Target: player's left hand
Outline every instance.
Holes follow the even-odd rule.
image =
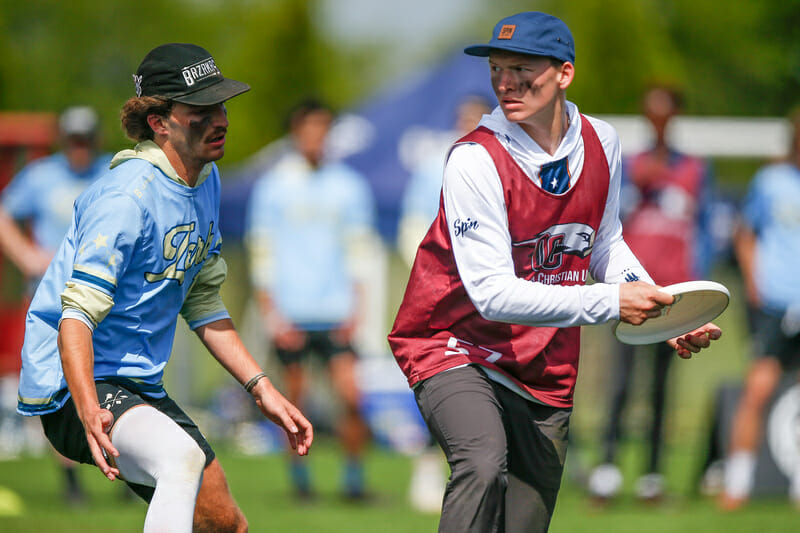
[[[306,455],[313,441],[313,429],[311,424],[295,405],[287,400],[272,384],[267,377],[260,379],[251,392],[257,404],[264,415],[284,430],[291,446],[299,456]]]
[[[710,345],[712,340],[716,340],[720,338],[722,334],[721,329],[713,323],[708,323],[693,331],[678,337],[668,340],[667,343],[674,349],[681,358],[687,359],[691,358],[693,353],[698,353],[701,349],[706,348]]]

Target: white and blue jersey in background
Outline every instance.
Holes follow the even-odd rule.
[[[52,253],[58,249],[71,223],[73,204],[78,195],[85,190],[87,186],[109,169],[111,154],[99,155],[84,172],[75,172],[70,166],[66,157],[62,152],[34,161],[25,167],[17,174],[3,191],[2,205],[12,218],[19,220],[30,220],[32,225],[32,236],[37,245]]]
[[[438,212],[441,193],[445,155],[440,155],[440,157],[427,159],[411,176],[404,192],[401,204],[401,212],[403,216],[407,214],[415,214],[428,219],[430,225],[436,217]]]
[[[116,155],[110,171],[90,186],[76,201],[71,227],[35,293],[27,315],[18,408],[19,413],[30,415],[44,414],[59,409],[68,397],[57,345],[58,326],[62,316],[81,319],[93,330],[94,379],[113,378],[129,382],[138,390],[156,397],[163,396],[162,375],[171,352],[178,314],[182,313],[192,328],[229,316],[221,302],[212,298],[205,308],[187,311],[183,304],[203,266],[219,260],[221,236],[219,232],[219,174],[214,164],[208,164],[194,188],[180,181],[161,150],[150,141]]]
[[[374,222],[374,204],[369,186],[362,176],[343,164],[329,163],[313,169],[298,153],[289,153],[256,182],[248,207],[246,232],[252,260],[251,273],[255,287],[269,292],[278,310],[285,318],[307,330],[326,329],[341,323],[353,315],[355,306],[353,269],[349,262],[352,246],[358,246],[364,236],[371,234]]]
[[[743,221],[756,234],[756,247],[754,259],[754,278],[764,310],[779,315],[800,301],[800,278],[796,273],[797,261],[800,256],[800,169],[793,164],[782,163],[765,166],[755,174],[745,198],[742,213]]]

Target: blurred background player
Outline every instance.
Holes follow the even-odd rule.
[[[733,510],[747,503],[753,484],[757,453],[763,434],[764,412],[783,375],[783,370],[797,370],[800,365],[800,280],[797,275],[797,259],[800,255],[800,112],[795,111],[790,118],[792,129],[791,144],[786,161],[767,165],[755,173],[744,201],[741,220],[734,239],[736,256],[743,278],[748,306],[748,316],[751,333],[753,358],[744,381],[744,386],[732,425],[725,467],[724,491],[720,499],[720,507],[725,510]],[[790,481],[790,499],[800,509],[800,471],[796,471]]]
[[[0,209],[0,249],[27,278],[31,295],[71,225],[73,202],[85,188],[110,167],[111,154],[99,152],[100,140],[98,115],[92,107],[76,106],[64,110],[58,121],[60,152],[34,161],[22,169],[3,191]],[[0,386],[3,398],[9,397],[9,403],[3,402],[3,411],[6,415],[0,424],[0,435],[25,435],[20,431],[23,419],[15,414],[18,375],[3,377]],[[73,504],[81,502],[86,498],[78,479],[74,463],[60,456],[65,476],[65,500]]]
[[[325,145],[334,117],[332,110],[320,101],[308,100],[298,105],[289,115],[289,130],[292,147],[273,167],[256,181],[248,208],[247,239],[251,261],[251,277],[256,290],[259,309],[276,355],[284,368],[284,390],[291,402],[301,406],[307,391],[307,356],[317,354],[326,365],[334,391],[341,401],[344,412],[336,425],[346,457],[343,484],[344,496],[356,500],[365,497],[365,483],[362,457],[370,433],[360,411],[360,398],[353,341],[359,325],[362,297],[357,280],[359,267],[371,241],[374,221],[374,202],[367,182],[351,168],[326,160]],[[307,462],[291,457],[290,478],[297,496],[302,499],[313,498],[313,486]]]
[[[675,89],[665,86],[652,86],[643,94],[642,111],[653,131],[654,141],[652,148],[623,160],[620,211],[625,241],[657,284],[663,286],[684,281],[700,279],[706,276],[712,248],[709,229],[712,183],[708,165],[703,160],[679,152],[671,145],[667,137],[670,120],[683,109],[683,95]],[[615,341],[615,371],[611,373],[611,393],[608,417],[602,438],[602,463],[591,473],[588,490],[595,499],[602,500],[616,496],[622,486],[622,475],[615,463],[621,438],[623,413],[630,394],[632,373],[641,361],[652,368],[649,420],[647,439],[649,448],[644,473],[637,481],[636,494],[641,500],[652,501],[662,498],[664,488],[664,480],[661,469],[664,418],[668,381],[668,371],[674,352],[667,343],[649,345],[635,362],[636,347]]]
[[[107,170],[111,159],[110,154],[98,154],[99,140],[98,116],[91,107],[72,107],[62,113],[59,120],[59,132],[62,151],[45,158],[38,159],[24,168],[3,191],[0,213],[0,248],[27,277],[36,283],[44,272],[60,244],[71,222],[72,204],[77,197],[98,175]],[[30,222],[32,239],[18,226],[16,222]]]
[[[398,248],[403,259],[409,268],[413,265],[418,246],[438,212],[442,185],[442,177],[446,156],[453,143],[477,127],[483,115],[491,112],[489,101],[481,95],[467,95],[459,103],[455,112],[453,130],[443,139],[447,142],[435,150],[421,161],[412,173],[403,194],[398,232]],[[414,459],[409,491],[409,500],[416,509],[426,512],[440,512],[447,475],[445,458],[431,435],[427,445]]]
[[[403,194],[398,232],[398,249],[409,268],[413,263],[419,244],[438,212],[442,183],[442,174],[447,153],[455,141],[475,128],[483,115],[491,112],[491,106],[485,97],[478,95],[468,95],[461,100],[455,112],[454,127],[450,135],[442,139],[446,144],[431,151],[434,152],[423,159],[412,172]]]

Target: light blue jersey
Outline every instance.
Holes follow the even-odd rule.
[[[70,168],[67,158],[62,152],[32,162],[20,171],[3,191],[2,205],[12,218],[19,220],[29,219],[32,223],[33,239],[38,245],[52,253],[58,249],[70,226],[74,201],[85,188],[109,169],[111,154],[104,154],[96,158],[85,172],[77,173]]]
[[[371,231],[374,218],[374,207],[370,189],[365,179],[348,167],[340,164],[326,164],[314,171],[298,154],[290,154],[256,182],[248,207],[247,226],[248,240],[260,242],[268,255],[267,266],[255,266],[260,272],[254,272],[254,284],[270,293],[282,315],[292,322],[305,326],[338,324],[348,319],[354,312],[354,284],[347,260],[348,242]]]
[[[426,218],[432,223],[438,212],[442,186],[442,179],[444,164],[444,156],[431,158],[418,168],[411,176],[403,196],[401,207],[402,216],[414,215]]]
[[[110,378],[129,380],[140,391],[156,397],[163,396],[162,374],[171,352],[177,317],[198,274],[206,262],[219,253],[221,238],[218,227],[220,182],[216,166],[212,164],[207,178],[194,188],[178,182],[152,163],[136,155],[119,164],[89,187],[76,201],[71,228],[35,293],[27,315],[18,409],[21,414],[36,415],[52,412],[61,407],[68,397],[57,345],[58,324],[62,316],[62,302],[68,293],[83,291],[97,299],[110,299],[107,315],[96,320],[93,336],[95,379]],[[229,316],[223,307],[214,309],[189,326],[193,328]]]
[[[754,177],[747,194],[743,209],[743,216],[746,223],[753,230],[757,237],[754,275],[759,294],[768,311],[783,313],[790,305],[800,303],[800,278],[795,270],[797,261],[800,256],[800,169],[790,164],[773,164],[760,169]]]

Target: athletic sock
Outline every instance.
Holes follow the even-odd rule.
[[[363,465],[360,459],[352,458],[348,458],[345,464],[344,477],[344,488],[345,494],[349,497],[358,498],[364,496],[364,474]]]
[[[753,484],[756,462],[754,453],[747,451],[739,451],[733,453],[726,459],[724,480],[725,492],[728,497],[739,499],[744,499],[748,498],[751,492]]]
[[[66,485],[68,491],[75,491],[79,492],[81,488],[80,486],[74,466],[70,465],[71,466],[64,466],[63,469],[65,475]]]
[[[140,406],[125,412],[115,424],[112,433],[112,442],[121,455],[115,460],[121,476],[129,482],[156,487],[145,518],[143,533],[158,532],[191,532],[196,498],[201,484],[205,461],[205,455],[198,445],[174,420],[151,406]]]
[[[65,481],[65,489],[64,498],[69,505],[80,505],[86,502],[86,498],[77,474],[76,468],[74,464],[62,465]]]
[[[310,496],[312,491],[311,488],[310,472],[305,460],[291,459],[289,466],[291,481],[294,488],[298,495],[303,496]]]
[[[796,506],[800,506],[800,464],[795,467],[790,480],[789,495],[791,500]]]

